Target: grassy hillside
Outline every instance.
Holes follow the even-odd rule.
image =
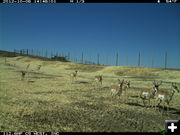
[[[154,132],[152,131],[158,132],[164,129],[164,121],[171,119],[180,119],[180,93],[175,94],[171,103],[169,114],[156,111],[152,108],[148,108],[144,107],[142,102],[138,97],[140,88],[152,88],[152,80],[162,80],[163,82],[159,89],[165,89],[169,90],[171,87],[171,82],[176,82],[180,89],[180,70],[168,70],[133,67],[98,66],[77,64],[68,62],[64,63],[62,62],[44,61],[34,58],[19,56],[20,57],[6,58],[6,65],[4,57],[0,57],[0,131],[58,131],[99,132]],[[109,86],[112,84],[117,84],[117,79],[131,80],[131,87],[128,91],[128,100],[125,101],[125,97],[124,95],[119,99],[112,98],[110,95],[110,91]],[[101,88],[94,83],[94,75],[103,74],[103,84]],[[74,82],[70,81],[69,74],[75,70],[78,70],[78,77]],[[25,71],[28,64],[30,64],[30,66],[24,80],[21,80],[21,71]],[[41,69],[37,71],[37,65],[42,65]]]

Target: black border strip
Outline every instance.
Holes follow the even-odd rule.
[[[82,135],[80,134],[91,135],[111,135],[109,134],[116,135],[161,135],[159,131],[159,133],[155,132],[0,132],[0,135],[72,135],[77,134]]]
[[[7,1],[4,3],[18,3],[17,1],[19,1],[19,3],[83,3],[83,2],[86,3],[158,3],[158,0],[0,0],[0,3],[3,3],[3,1]],[[166,0],[160,0],[160,3],[167,3]],[[180,3],[180,0],[176,0],[176,3]]]

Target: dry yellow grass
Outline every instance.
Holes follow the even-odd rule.
[[[172,101],[169,114],[158,112],[151,108],[145,108],[138,98],[139,88],[144,87],[152,87],[152,80],[163,80],[164,82],[160,88],[170,89],[170,82],[175,82],[180,83],[180,71],[176,70],[167,70],[132,67],[98,66],[77,64],[68,62],[61,62],[43,61],[34,58],[18,56],[20,57],[7,58],[7,62],[12,65],[4,65],[4,57],[0,57],[0,131],[79,131],[94,132],[98,131],[113,132],[135,132],[139,131],[140,132],[147,131],[148,132],[164,130],[164,120],[169,119],[180,119],[180,95],[176,94]],[[126,98],[122,96],[120,100],[115,99],[111,99],[109,87],[112,84],[116,84],[118,78],[120,79],[131,80],[131,87],[128,91],[128,100],[126,103],[122,101]],[[94,84],[94,75],[103,74],[103,86],[100,88]],[[69,74],[75,70],[79,70],[77,80],[70,82]],[[29,68],[24,81],[21,81],[21,76],[20,71],[26,70],[27,64],[31,64]],[[39,72],[36,69],[37,65],[43,65]],[[12,66],[14,64],[17,66]]]

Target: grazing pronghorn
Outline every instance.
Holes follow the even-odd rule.
[[[77,75],[77,71],[78,73],[77,69],[75,72],[70,73],[70,79],[72,80],[76,79]]]
[[[153,88],[143,88],[141,89],[139,97],[143,100],[144,107],[145,105],[145,100],[148,100],[149,102],[149,106],[150,104],[150,100],[155,98],[155,95],[159,89],[159,87],[162,83],[162,81],[160,82],[155,82],[154,80],[153,84]]]
[[[29,63],[26,67],[26,70],[28,70],[30,66],[30,65]]]
[[[169,105],[172,100],[173,97],[176,91],[177,92],[179,93],[180,92],[176,84],[177,83],[172,83],[171,88],[172,91],[162,90],[158,90],[155,97],[157,98],[155,99],[159,101],[158,106],[162,103],[160,102],[163,102],[163,110],[165,106],[165,102],[167,105],[167,113],[169,109]],[[157,104],[156,106],[155,104],[155,110],[156,108]]]
[[[21,80],[25,80],[24,79],[26,72],[25,71],[21,71]]]
[[[113,97],[115,96],[115,98],[118,94],[119,97],[119,99],[121,95],[123,90],[123,86],[124,80],[121,81],[118,79],[119,82],[117,87],[117,85],[114,85],[110,86],[112,98]]]

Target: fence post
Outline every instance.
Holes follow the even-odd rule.
[[[83,53],[82,51],[81,62],[83,65]]]
[[[14,49],[14,58],[16,55],[16,49]]]
[[[167,52],[165,52],[165,69],[167,69]]]
[[[155,67],[154,66],[154,58],[152,54],[152,57],[151,68]]]
[[[48,53],[46,49],[45,53],[45,57],[48,58]]]
[[[128,66],[129,62],[128,56],[126,56],[126,66]]]
[[[27,57],[28,55],[28,48],[27,50]]]
[[[138,60],[138,66],[140,66],[140,53],[139,51]]]
[[[51,59],[53,57],[52,50],[51,52]]]
[[[99,65],[99,54],[97,54],[97,65]]]
[[[22,50],[20,50],[20,54],[22,57]]]
[[[68,52],[68,61],[70,61],[70,52]]]
[[[7,61],[6,59],[6,55],[5,57],[5,65]]]
[[[116,55],[116,66],[118,66],[118,52]]]
[[[31,54],[33,57],[33,49],[31,49]]]
[[[108,55],[106,55],[106,65],[108,65]]]

